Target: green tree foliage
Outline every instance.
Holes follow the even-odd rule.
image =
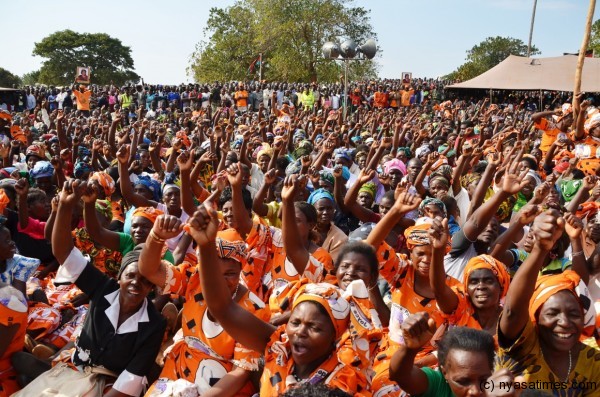
[[[39,82],[40,74],[40,70],[36,70],[31,72],[27,73],[22,76],[22,81],[23,85],[33,86]]]
[[[19,87],[22,83],[20,77],[11,73],[11,72],[3,68],[0,68],[0,87],[11,88],[15,87]]]
[[[375,37],[368,10],[361,7],[353,7],[350,0],[238,0],[233,6],[226,8],[212,8],[205,32],[206,39],[198,44],[191,58],[191,64],[188,70],[198,81],[258,79],[258,66],[251,72],[248,67],[263,52],[263,79],[294,81],[338,81],[344,68],[336,62],[323,59],[321,52],[322,45],[327,41],[339,42],[351,38],[360,44],[368,38]],[[348,78],[367,78],[376,76],[377,66],[373,61],[351,62]]]
[[[39,73],[39,82],[44,84],[63,85],[74,82],[75,75],[77,66],[88,66],[91,70],[92,83],[99,84],[108,84],[113,83],[119,85],[129,81],[134,82],[138,81],[139,77],[133,70],[133,61],[130,47],[124,46],[121,41],[103,33],[85,33],[81,34],[70,30],[66,30],[53,33],[35,44],[33,54],[46,59],[43,63]]]
[[[597,20],[593,23],[591,33],[590,40],[588,48],[594,50],[595,57],[600,57],[600,19],[598,20]]]
[[[497,36],[488,38],[467,51],[467,55],[466,62],[460,66],[454,71],[445,77],[452,80],[468,80],[481,74],[492,68],[500,63],[510,55],[527,56],[527,45],[522,40],[509,37],[503,37]],[[541,52],[534,46],[531,47],[531,55],[539,54]]]

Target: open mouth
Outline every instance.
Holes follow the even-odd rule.
[[[291,344],[292,349],[292,353],[297,356],[301,356],[307,354],[309,351],[308,347],[300,343],[296,342]]]

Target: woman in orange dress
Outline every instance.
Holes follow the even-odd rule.
[[[217,242],[220,260],[198,264],[185,261],[177,267],[159,258],[166,240],[181,233],[181,222],[174,216],[160,215],[155,223],[141,254],[140,271],[153,282],[162,287],[162,293],[179,295],[185,298],[182,313],[182,329],[175,337],[175,344],[165,352],[165,364],[159,378],[148,391],[147,396],[170,396],[174,389],[182,387],[203,396],[248,396],[253,394],[253,387],[249,381],[251,373],[258,370],[260,354],[252,351],[242,345],[223,328],[218,318],[207,305],[200,282],[201,266],[217,267],[221,277],[225,278],[228,296],[253,315],[263,320],[268,320],[270,316],[263,302],[253,293],[240,283],[240,274],[247,259],[247,244],[234,228],[219,232]]]
[[[291,313],[289,321],[284,325],[277,327],[259,319],[249,313],[233,300],[227,290],[227,283],[216,266],[202,266],[200,279],[206,301],[210,310],[227,332],[247,347],[265,356],[265,366],[261,381],[260,395],[264,397],[277,396],[296,385],[306,383],[321,383],[341,390],[355,396],[371,395],[366,389],[366,381],[356,369],[341,362],[336,355],[336,341],[341,337],[348,327],[350,304],[342,297],[343,291],[328,283],[305,284],[300,287],[291,304]],[[189,232],[199,246],[200,261],[204,263],[218,263],[220,259],[215,247],[218,224],[217,214],[211,208],[201,207],[194,215],[188,225]],[[294,190],[291,186],[297,187],[298,181],[294,175],[285,180],[282,195],[283,200],[291,198]],[[309,261],[309,253],[305,250],[298,253],[298,259],[305,263]],[[284,214],[283,225],[288,221],[288,212]]]

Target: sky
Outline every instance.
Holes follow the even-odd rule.
[[[42,58],[32,56],[34,44],[55,31],[70,29],[77,32],[106,33],[121,40],[124,45],[131,47],[135,70],[146,82],[158,84],[176,84],[194,81],[186,72],[190,57],[197,43],[205,38],[203,30],[211,7],[226,7],[234,4],[235,0],[172,0],[168,1],[144,0],[90,0],[86,1],[58,0],[30,0],[26,3],[12,0],[0,0],[3,17],[2,25],[5,36],[3,43],[5,51],[0,58],[0,66],[17,75],[22,75],[41,67]],[[399,78],[402,72],[412,72],[414,77],[435,77],[447,74],[464,62],[467,50],[488,37],[508,36],[520,39],[527,43],[534,0],[354,0],[353,4],[370,10],[371,19],[381,51],[378,58],[380,78]],[[541,52],[541,56],[560,56],[565,52],[576,53],[581,44],[588,5],[587,0],[538,0],[533,37],[533,43]],[[600,12],[597,7],[594,20],[600,17]]]

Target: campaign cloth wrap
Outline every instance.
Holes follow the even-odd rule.
[[[115,191],[115,182],[113,178],[107,173],[103,171],[94,172],[90,175],[89,180],[98,182],[98,183],[103,190],[107,198],[111,196]]]
[[[467,287],[471,273],[480,269],[487,269],[491,271],[497,279],[501,288],[501,292],[500,299],[504,298],[507,294],[510,283],[510,276],[504,264],[493,257],[489,255],[479,255],[469,260],[464,270],[463,279],[463,286]]]
[[[132,215],[132,217],[143,217],[149,220],[150,222],[155,223],[158,216],[163,214],[163,211],[157,209],[153,207],[139,207],[137,208],[136,208]]]

